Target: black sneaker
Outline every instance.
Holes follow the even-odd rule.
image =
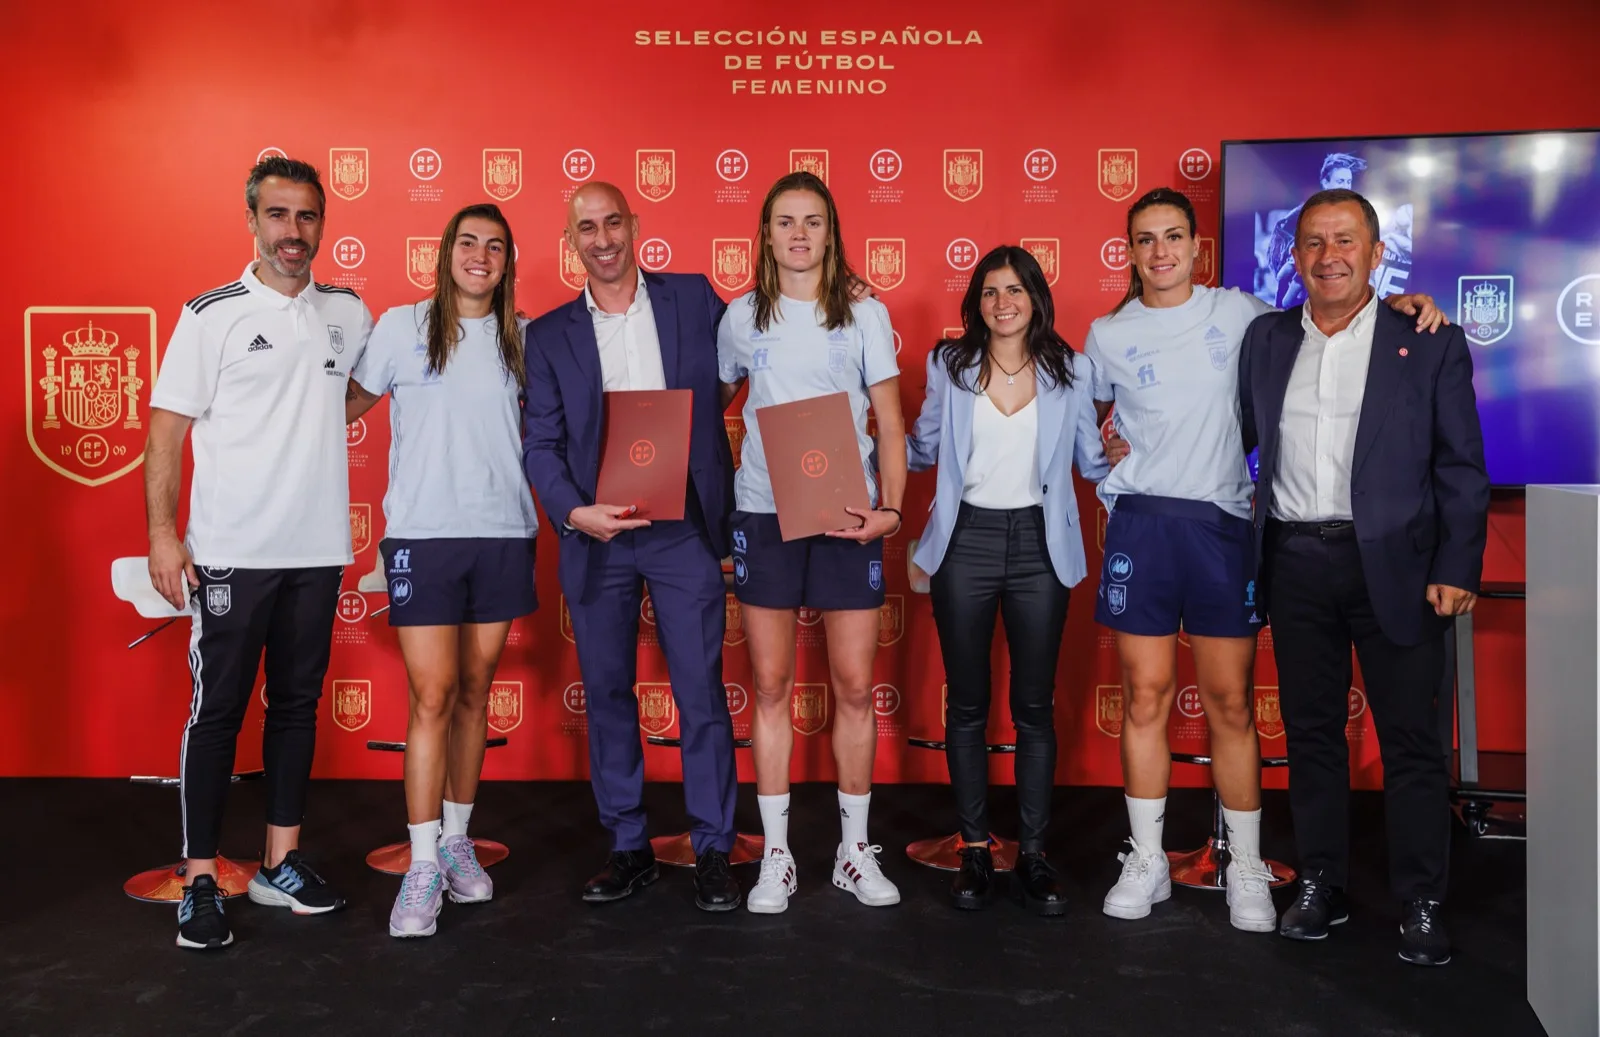
[[[221,894],[212,875],[201,875],[196,877],[193,883],[184,887],[178,911],[179,929],[176,945],[183,948],[202,950],[218,949],[230,945],[234,940],[224,915]]]
[[[247,891],[250,900],[263,906],[288,907],[295,914],[320,914],[338,910],[346,906],[346,901],[335,893],[297,850],[291,850],[277,866],[272,868],[262,867],[248,884]]]
[[[1400,927],[1401,937],[1400,959],[1409,963],[1426,966],[1446,965],[1451,959],[1452,951],[1450,939],[1440,917],[1441,904],[1436,901],[1415,898],[1404,906],[1403,919]]]
[[[1343,890],[1315,878],[1301,878],[1295,903],[1283,914],[1278,929],[1280,935],[1294,940],[1313,941],[1326,938],[1330,927],[1348,921],[1348,903]]]

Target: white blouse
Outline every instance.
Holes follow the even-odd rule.
[[[1014,414],[1006,417],[985,394],[980,392],[974,402],[971,443],[964,467],[963,502],[983,509],[1010,510],[1044,504],[1038,465],[1038,410],[1036,397]]]

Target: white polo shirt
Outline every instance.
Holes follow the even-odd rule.
[[[364,350],[373,322],[368,309],[351,290],[314,283],[292,298],[263,285],[250,265],[239,280],[192,299],[183,308],[160,366],[150,405],[192,418],[193,475],[185,540],[197,566],[267,569],[347,565],[353,561],[349,528],[347,455],[344,408],[348,376]]]

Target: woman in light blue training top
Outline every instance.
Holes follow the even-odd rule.
[[[492,886],[466,833],[484,758],[488,692],[513,619],[535,611],[534,552],[537,516],[520,458],[524,327],[514,305],[514,245],[508,223],[496,205],[484,204],[460,210],[444,229],[436,288],[430,300],[390,309],[378,322],[348,385],[347,421],[353,421],[388,393],[392,435],[383,555],[388,581],[391,626],[396,627],[411,689],[404,775],[412,860],[390,915],[390,934],[399,938],[432,935],[445,893],[458,904],[491,900]]]
[[[1108,472],[1092,396],[1093,365],[1055,333],[1053,298],[1034,256],[1018,246],[999,246],[983,257],[974,270],[963,301],[963,333],[938,345],[928,357],[926,399],[907,444],[912,470],[938,466],[935,504],[912,561],[931,576],[932,603],[947,680],[947,759],[960,827],[961,863],[950,892],[952,905],[965,910],[987,906],[994,884],[987,804],[988,752],[984,741],[990,701],[991,660],[997,613],[1004,623],[1010,656],[1010,712],[1017,735],[1015,774],[1020,816],[1019,849],[1012,888],[1028,907],[1043,915],[1061,915],[1067,906],[1056,871],[1043,854],[1057,762],[1053,704],[1058,659],[1071,589],[1087,572],[1072,471],[1074,463],[1086,478],[1103,479]]]

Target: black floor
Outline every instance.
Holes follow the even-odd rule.
[[[364,852],[405,833],[398,783],[322,782],[313,789],[306,848],[354,906],[341,914],[305,919],[238,900],[229,904],[236,945],[208,956],[174,948],[175,909],[132,901],[120,891],[126,876],[176,855],[176,792],[109,781],[0,780],[0,815],[7,828],[0,870],[0,1033],[11,1034],[753,1034],[954,1034],[1338,1035],[1542,1034],[1524,998],[1524,857],[1521,843],[1470,841],[1458,827],[1449,913],[1458,955],[1448,968],[1424,971],[1396,960],[1396,912],[1384,892],[1381,799],[1363,793],[1355,806],[1353,920],[1314,945],[1232,930],[1221,895],[1180,889],[1143,922],[1119,922],[1101,915],[1098,903],[1117,873],[1115,846],[1126,830],[1119,789],[1059,789],[1052,849],[1075,899],[1065,919],[1035,919],[1007,901],[984,913],[956,913],[942,898],[947,877],[910,863],[905,843],[950,827],[947,788],[885,785],[875,791],[871,829],[904,899],[897,908],[866,909],[828,883],[838,820],[831,786],[797,786],[791,828],[802,883],[786,915],[704,914],[693,907],[689,874],[675,869],[634,899],[594,909],[575,894],[605,852],[587,785],[500,783],[484,787],[472,831],[510,844],[513,856],[492,870],[498,890],[491,905],[446,905],[436,937],[402,941],[387,936],[386,918],[398,880],[364,868]],[[236,787],[223,852],[244,858],[259,849],[260,787]],[[1209,821],[1209,793],[1176,792],[1168,808],[1168,847],[1200,844]],[[1263,839],[1268,856],[1292,857],[1284,794],[1268,793]],[[680,790],[652,785],[647,796],[660,831],[682,824]],[[1010,789],[996,789],[997,829],[1009,830]],[[758,831],[752,789],[743,787],[740,821]]]

